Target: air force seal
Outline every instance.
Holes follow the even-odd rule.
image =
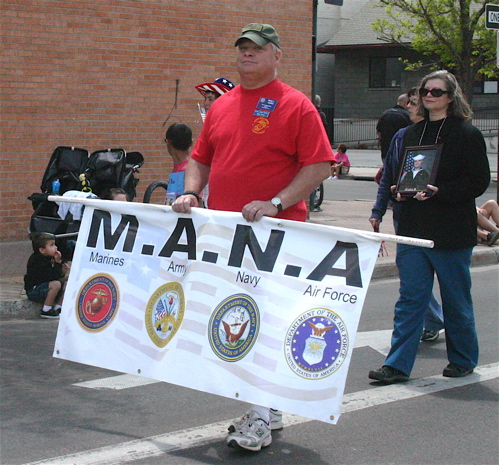
[[[85,282],[78,293],[76,309],[76,314],[79,324],[86,330],[94,332],[103,330],[114,318],[118,309],[119,295],[117,284],[112,277],[106,274],[100,274],[93,276]]]
[[[180,283],[172,282],[161,286],[153,293],[148,302],[145,313],[145,323],[148,334],[153,343],[157,346],[161,348],[165,347],[170,341],[178,330],[183,320],[185,309],[185,301],[183,289]]]
[[[217,306],[210,319],[209,328],[209,340],[213,351],[220,359],[230,362],[235,362],[241,359],[247,355],[255,343],[259,331],[260,319],[258,307],[252,298],[247,295],[241,294],[237,294],[227,298]]]
[[[316,308],[308,311],[299,316],[292,324],[288,330],[285,343],[285,357],[290,368],[300,377],[310,379],[321,379],[331,375],[339,368],[347,356],[349,348],[349,340],[346,326],[338,315],[326,308]]]

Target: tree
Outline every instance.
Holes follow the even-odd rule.
[[[446,69],[454,73],[458,78],[470,104],[473,97],[473,84],[479,74],[491,77],[498,76],[495,69],[496,51],[496,32],[485,28],[485,6],[491,0],[377,0],[378,4],[385,9],[390,19],[376,19],[372,29],[380,34],[380,40],[406,46],[428,57],[427,61],[406,62],[407,69],[418,69],[426,65],[431,69]]]

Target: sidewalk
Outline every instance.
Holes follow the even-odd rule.
[[[32,251],[30,241],[21,241],[19,242],[0,242],[0,320],[15,318],[38,318],[41,305],[28,301],[23,288],[23,278],[27,261]],[[324,225],[372,231],[369,221],[372,205],[371,201],[326,201],[321,206],[321,212],[311,212],[309,222]],[[395,263],[396,244],[386,242],[387,255],[378,258],[373,275],[373,279],[390,278],[395,278],[399,275]],[[495,264],[499,263],[499,242],[496,246],[490,247],[479,245],[473,250],[472,266]],[[372,180],[378,169],[371,167],[353,167],[348,177],[349,179]],[[391,213],[387,212],[381,227],[381,233],[394,234],[391,218]],[[497,180],[497,171],[492,177]]]

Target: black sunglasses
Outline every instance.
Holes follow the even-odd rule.
[[[434,97],[440,97],[445,94],[450,94],[450,91],[448,91],[436,88],[434,89],[420,88],[419,92],[422,97],[426,97],[429,93]]]

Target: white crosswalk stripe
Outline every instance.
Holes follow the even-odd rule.
[[[155,436],[111,446],[30,463],[26,465],[117,465],[137,460],[160,456],[175,451],[201,446],[218,441],[225,436],[230,420]],[[499,374],[499,363],[494,363],[476,368],[473,374],[463,378],[445,378],[439,375],[421,379],[416,379],[403,384],[390,385],[344,395],[342,412],[343,414],[393,402],[400,401],[497,378]],[[283,419],[285,427],[306,423],[313,420],[296,415],[288,415],[284,414]]]

